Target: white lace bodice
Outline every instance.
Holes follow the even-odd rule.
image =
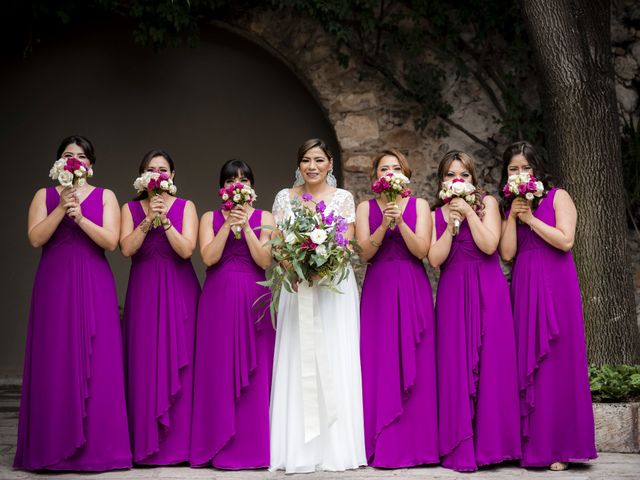
[[[352,194],[346,190],[338,188],[333,195],[327,204],[327,214],[333,211],[336,215],[340,215],[345,219],[347,223],[355,223],[355,204]],[[283,189],[276,195],[272,211],[276,221],[279,223],[293,215],[290,196],[290,189]]]

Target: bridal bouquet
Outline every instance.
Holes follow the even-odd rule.
[[[439,193],[439,198],[442,200],[444,204],[448,204],[453,198],[463,198],[470,206],[474,207],[476,203],[476,188],[473,184],[469,183],[462,179],[458,178],[451,179],[453,180],[443,182],[443,187]],[[459,233],[460,222],[457,218],[454,222],[453,236]]]
[[[325,215],[326,206],[323,201],[316,203],[314,208],[294,199],[292,203],[293,216],[282,221],[278,226],[282,233],[270,241],[275,262],[266,272],[266,281],[258,283],[269,288],[271,292],[271,316],[275,319],[275,312],[283,286],[289,292],[294,292],[293,284],[297,282],[306,282],[326,287],[333,291],[340,293],[336,286],[349,275],[348,267],[355,258],[358,245],[354,240],[349,241],[344,235],[348,228],[346,220],[333,212]],[[304,194],[303,200],[312,202],[312,195]]]
[[[221,188],[218,193],[222,200],[222,209],[228,211],[232,210],[237,205],[244,205],[246,204],[251,205],[256,200],[257,196],[254,190],[249,186],[242,183],[233,183]],[[237,228],[234,232],[234,237],[237,239],[241,239],[240,228]]]
[[[148,192],[150,197],[160,194],[165,191],[174,196],[177,190],[177,188],[168,174],[163,172],[144,172],[141,176],[136,179],[133,185],[135,190],[139,193],[146,191]],[[153,227],[156,228],[161,225],[161,220],[159,216],[156,216],[153,221]]]
[[[528,173],[524,172],[509,177],[507,182],[503,188],[503,194],[505,198],[510,198],[523,197],[527,200],[532,200],[537,197],[539,198],[544,195],[544,184]]]
[[[62,158],[56,161],[50,171],[49,177],[56,180],[64,187],[76,186],[81,187],[86,184],[86,179],[93,176],[93,170],[86,164],[74,157]]]
[[[399,173],[389,172],[381,177],[372,184],[372,191],[377,194],[384,194],[388,202],[395,202],[398,195],[404,198],[408,197],[411,193],[411,191],[407,186],[410,182],[408,178],[403,174]],[[392,221],[389,226],[390,230],[395,227],[395,222]]]

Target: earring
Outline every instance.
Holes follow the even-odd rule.
[[[326,178],[326,182],[329,186],[334,187],[338,186],[337,185],[337,180],[335,176],[333,174],[333,168],[331,168],[328,173]]]
[[[299,168],[297,168],[295,172],[295,178],[293,186],[296,187],[304,184],[304,180],[302,176],[301,172]]]

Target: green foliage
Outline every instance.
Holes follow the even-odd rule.
[[[632,217],[632,221],[636,224],[640,222],[640,120],[634,125],[632,117],[624,121],[621,141],[623,170],[623,178],[629,212]]]
[[[635,401],[640,400],[640,365],[611,365],[593,366],[589,367],[590,384],[593,402],[611,403]]]

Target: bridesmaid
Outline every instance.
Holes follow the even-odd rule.
[[[503,197],[502,204],[507,218],[503,221],[503,234],[500,244],[500,253],[506,261],[514,260],[512,275],[512,296],[517,343],[522,433],[522,466],[548,466],[553,470],[563,470],[568,467],[567,463],[596,458],[593,415],[588,374],[581,297],[577,275],[571,252],[574,241],[577,214],[573,201],[565,190],[549,187],[547,178],[532,146],[526,142],[517,142],[506,148],[503,157],[502,184],[507,182],[508,176],[525,172],[542,181],[547,191],[545,196],[532,202],[519,198],[512,201]]]
[[[356,216],[356,237],[362,249],[361,257],[369,262],[363,284],[361,306],[361,354],[366,452],[368,464],[375,467],[396,468],[439,462],[438,444],[433,297],[431,287],[422,260],[427,254],[432,233],[432,222],[429,205],[425,200],[412,197],[401,199],[396,203],[387,203],[383,195],[359,204]],[[385,150],[374,161],[371,176],[374,180],[390,172],[412,176],[405,156],[397,150]],[[393,220],[397,226],[392,231],[388,227]]]
[[[120,241],[122,254],[132,260],[123,318],[127,379],[127,398],[134,463],[150,465],[167,465],[188,461],[191,412],[195,319],[200,286],[190,260],[196,244],[197,228],[197,216],[194,204],[190,201],[172,196],[166,192],[149,198],[148,192],[143,192],[136,199],[123,206]],[[150,172],[167,173],[173,178],[175,174],[174,162],[168,153],[162,150],[151,150],[144,156],[139,168],[139,173]],[[151,228],[154,217],[161,217],[161,227]]]
[[[521,457],[515,341],[508,286],[500,266],[497,250],[500,234],[500,217],[497,200],[479,190],[474,207],[458,197],[446,205],[439,204],[434,213],[435,226],[428,258],[432,266],[439,267],[441,271],[436,300],[436,343],[437,359],[440,456],[444,467],[460,471],[472,471],[481,466]],[[445,181],[461,179],[478,187],[473,159],[464,152],[450,151],[441,160],[438,170],[439,187]],[[458,234],[454,236],[453,226],[456,219],[461,222]]]
[[[14,467],[27,470],[101,471],[131,467],[131,460],[125,403],[121,336],[115,282],[103,250],[113,251],[118,244],[119,224],[118,202],[112,191],[87,184],[82,186],[62,188],[53,186],[41,189],[35,194],[29,210],[28,237],[33,247],[42,247],[42,254],[34,281],[27,338],[17,445]],[[63,140],[58,149],[56,158],[76,158],[91,167],[96,163],[93,145],[86,137],[72,136]]]
[[[198,330],[195,361],[195,380],[190,460],[193,466],[211,466],[223,469],[265,468],[269,466],[269,402],[275,335],[268,313],[260,320],[262,311],[254,306],[254,302],[269,290],[256,283],[265,280],[265,270],[271,263],[271,248],[267,243],[275,226],[272,214],[247,205],[243,207],[237,206],[229,212],[218,210],[206,212],[201,219],[199,235],[201,254],[208,269],[198,309]],[[254,178],[250,166],[243,161],[233,159],[226,162],[221,169],[219,187],[238,182],[253,186]],[[235,239],[231,227],[241,227],[242,239]],[[259,230],[260,225],[273,227]]]

